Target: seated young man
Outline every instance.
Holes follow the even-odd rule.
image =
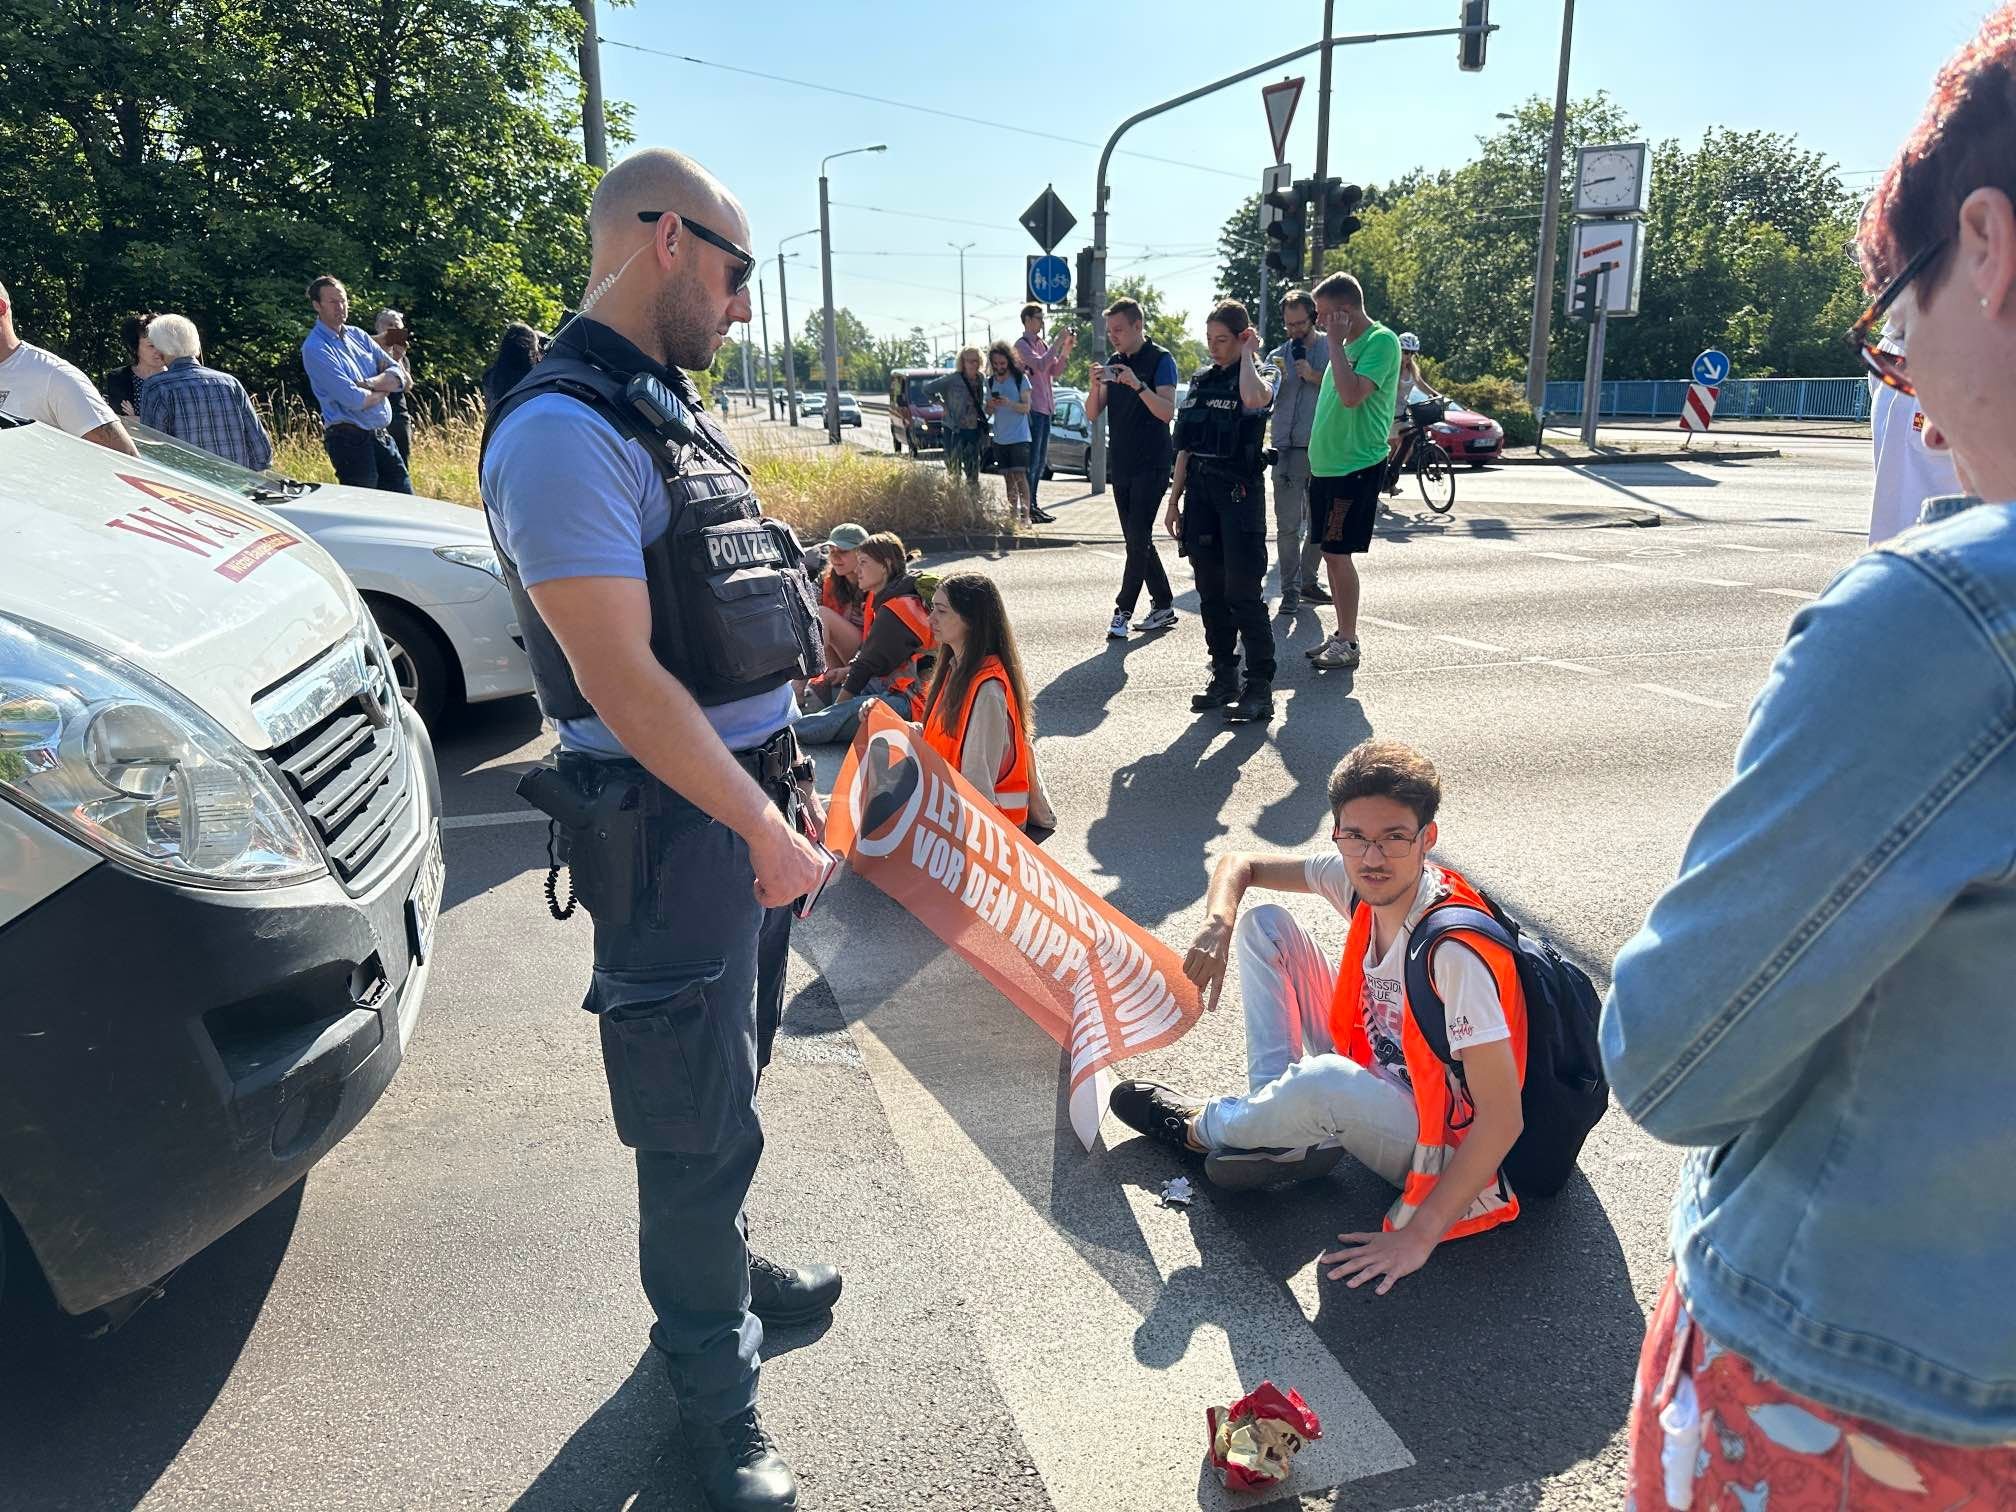
[[[1210,885],[1207,922],[1185,960],[1185,971],[1215,1008],[1230,952],[1237,958],[1245,1010],[1249,1081],[1246,1095],[1199,1100],[1152,1082],[1121,1082],[1110,1095],[1111,1112],[1140,1133],[1205,1159],[1206,1174],[1220,1186],[1249,1187],[1326,1175],[1347,1152],[1400,1191],[1380,1233],[1341,1233],[1342,1248],[1322,1255],[1332,1280],[1377,1281],[1380,1294],[1425,1263],[1437,1243],[1513,1220],[1519,1203],[1499,1167],[1521,1131],[1526,1012],[1512,953],[1472,934],[1451,932],[1434,947],[1429,976],[1442,1001],[1452,1068],[1435,1053],[1408,1003],[1404,983],[1411,935],[1425,913],[1442,902],[1484,907],[1482,897],[1456,872],[1426,859],[1438,838],[1439,778],[1427,758],[1396,742],[1368,742],[1354,749],[1331,774],[1328,792],[1336,851],[1309,858],[1233,855],[1220,859]],[[1309,934],[1279,905],[1265,903],[1238,916],[1247,889],[1319,894],[1350,922],[1342,963],[1334,972]]]

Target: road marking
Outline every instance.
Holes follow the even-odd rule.
[[[1784,588],[1763,588],[1761,592],[1795,599],[1803,601],[1813,601],[1818,599],[1819,595],[1800,590]]]
[[[1607,669],[1600,668],[1569,660],[1535,657],[1531,661],[1587,675],[1602,676],[1608,675]]]
[[[1359,618],[1361,623],[1396,632],[1414,633],[1417,627],[1361,614]]]
[[[1122,562],[1127,561],[1124,553],[1116,553],[1092,547],[1079,548],[1091,554]]]
[[[1590,562],[1596,559],[1585,556],[1561,552],[1547,551],[1535,551],[1533,555],[1559,561],[1582,563]]]
[[[1518,552],[1525,552],[1530,549],[1515,542],[1498,538],[1472,536],[1467,538],[1477,545],[1487,547]]]
[[[1655,569],[1629,563],[1613,562],[1602,562],[1598,564],[1611,570],[1640,575],[1647,575],[1668,576]]]
[[[548,816],[536,810],[529,810],[442,817],[439,822],[442,828],[448,830],[503,825],[548,822]]]
[[[1781,549],[1734,543],[1724,542],[1720,543],[1707,543],[1713,545],[1720,545],[1723,549],[1727,549],[1758,554],[1782,554]]]
[[[1508,648],[1463,637],[1447,634],[1436,634],[1434,638],[1447,643],[1494,654],[1509,654]]]
[[[1152,1162],[1147,1180],[1114,1177],[1119,1162],[1053,1136],[1062,1051],[895,907],[862,889],[863,896],[799,933],[796,948],[816,966],[830,966],[874,939],[878,974],[827,974],[952,1271],[962,1312],[1057,1512],[1165,1512],[1172,1507],[1231,1508],[1240,1502],[1198,1471],[1198,1404],[1229,1401],[1265,1377],[1294,1386],[1322,1406],[1324,1434],[1296,1456],[1296,1489],[1307,1495],[1414,1464],[1412,1454],[1309,1324],[1318,1300],[1313,1277],[1287,1289],[1255,1263],[1232,1219],[1207,1200],[1182,1213],[1158,1206],[1162,1162]],[[1126,1475],[1117,1483],[1110,1447],[1084,1431],[1093,1422],[1127,1423]],[[968,1003],[987,1023],[982,1034],[941,1010],[946,1001]]]
[[[1749,582],[1710,577],[1681,574],[1682,580],[1713,586],[1731,588],[1741,588],[1753,586]]]
[[[1719,709],[1731,707],[1727,703],[1696,695],[1664,685],[1647,683],[1634,684],[1639,689],[1700,706]]]

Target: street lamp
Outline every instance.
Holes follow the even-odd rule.
[[[959,278],[961,307],[960,342],[962,347],[966,344],[967,326],[967,313],[964,274],[964,252],[977,245],[977,241],[964,244],[955,244],[948,241],[946,245],[954,249],[959,254]]]
[[[824,303],[823,363],[825,371],[826,425],[830,444],[838,445],[840,441],[840,423],[834,300],[831,262],[827,164],[838,158],[861,153],[881,153],[886,151],[886,143],[830,154],[822,160],[819,181],[820,238]]]
[[[780,286],[780,305],[785,362],[786,392],[789,423],[795,428],[799,423],[799,418],[795,384],[795,367],[794,340],[788,316],[788,289],[786,281],[784,245],[806,236],[818,234],[819,228],[812,229],[788,236],[779,242],[777,255]]]

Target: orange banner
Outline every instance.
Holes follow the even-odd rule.
[[[1092,1149],[1104,1109],[1103,1070],[1119,1060],[1172,1043],[1198,1019],[1201,1003],[1173,951],[1094,895],[1032,843],[879,701],[872,703],[837,777],[827,821],[826,843],[961,955],[1070,1053],[1070,1117],[1084,1148]]]

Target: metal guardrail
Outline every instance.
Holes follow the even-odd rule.
[[[1731,379],[1720,386],[1715,422],[1742,419],[1865,421],[1871,416],[1868,380],[1858,377]],[[1689,385],[1685,380],[1612,380],[1601,383],[1599,417],[1678,417]],[[1545,388],[1548,417],[1580,416],[1582,406],[1582,384],[1578,381],[1550,381]]]

